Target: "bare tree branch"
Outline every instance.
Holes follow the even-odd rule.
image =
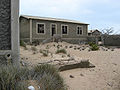
[[[114,32],[114,28],[112,26],[111,28],[107,28],[102,30],[102,34],[110,35],[111,34]]]

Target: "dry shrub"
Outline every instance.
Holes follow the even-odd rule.
[[[57,49],[56,54],[63,53],[63,54],[67,54],[67,51],[64,49]]]
[[[66,87],[66,86],[63,81],[63,80],[60,75],[58,70],[53,66],[48,64],[42,64],[44,65],[36,66],[34,69],[34,71],[36,75],[36,79],[38,82],[41,88],[41,90],[67,90]]]
[[[67,90],[62,78],[61,77],[58,70],[53,66],[51,65],[46,64],[42,65],[36,66],[35,67],[30,69],[24,68],[20,68],[13,66],[1,66],[0,71],[0,90],[29,90],[27,89],[29,84],[28,83],[29,79],[30,80],[36,81],[40,87],[40,90]]]
[[[44,54],[43,55],[43,56],[47,57],[49,53],[49,50],[40,50],[40,53]]]
[[[3,64],[0,69],[0,90],[27,90],[27,82],[25,82],[25,81],[27,77],[26,72],[27,74],[27,69],[18,69],[17,67],[13,66],[9,65],[11,66],[5,66],[7,65],[3,66]]]
[[[31,47],[32,52],[33,51],[37,51],[37,48],[35,47]]]

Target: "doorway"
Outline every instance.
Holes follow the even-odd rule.
[[[55,24],[51,24],[51,34],[53,37],[55,33],[56,35],[57,31],[57,25]]]

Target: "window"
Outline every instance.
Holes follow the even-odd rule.
[[[36,24],[38,25],[37,28],[37,33],[42,34],[46,33],[45,32],[45,25],[43,24]]]
[[[68,26],[66,25],[62,25],[62,34],[68,34]]]
[[[83,34],[83,30],[81,29],[84,29],[80,26],[78,26],[77,29],[77,35],[82,35]]]

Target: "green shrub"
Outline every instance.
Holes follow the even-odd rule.
[[[26,47],[26,45],[24,41],[22,40],[20,40],[20,46],[25,47]]]
[[[93,44],[90,49],[93,51],[99,50],[99,46],[95,44]]]
[[[62,53],[65,54],[68,52],[64,49],[57,49],[56,54]]]
[[[94,51],[99,50],[99,46],[93,42],[90,42],[88,43],[90,47],[90,50]]]
[[[90,47],[91,46],[95,44],[94,42],[90,42],[88,43]]]

